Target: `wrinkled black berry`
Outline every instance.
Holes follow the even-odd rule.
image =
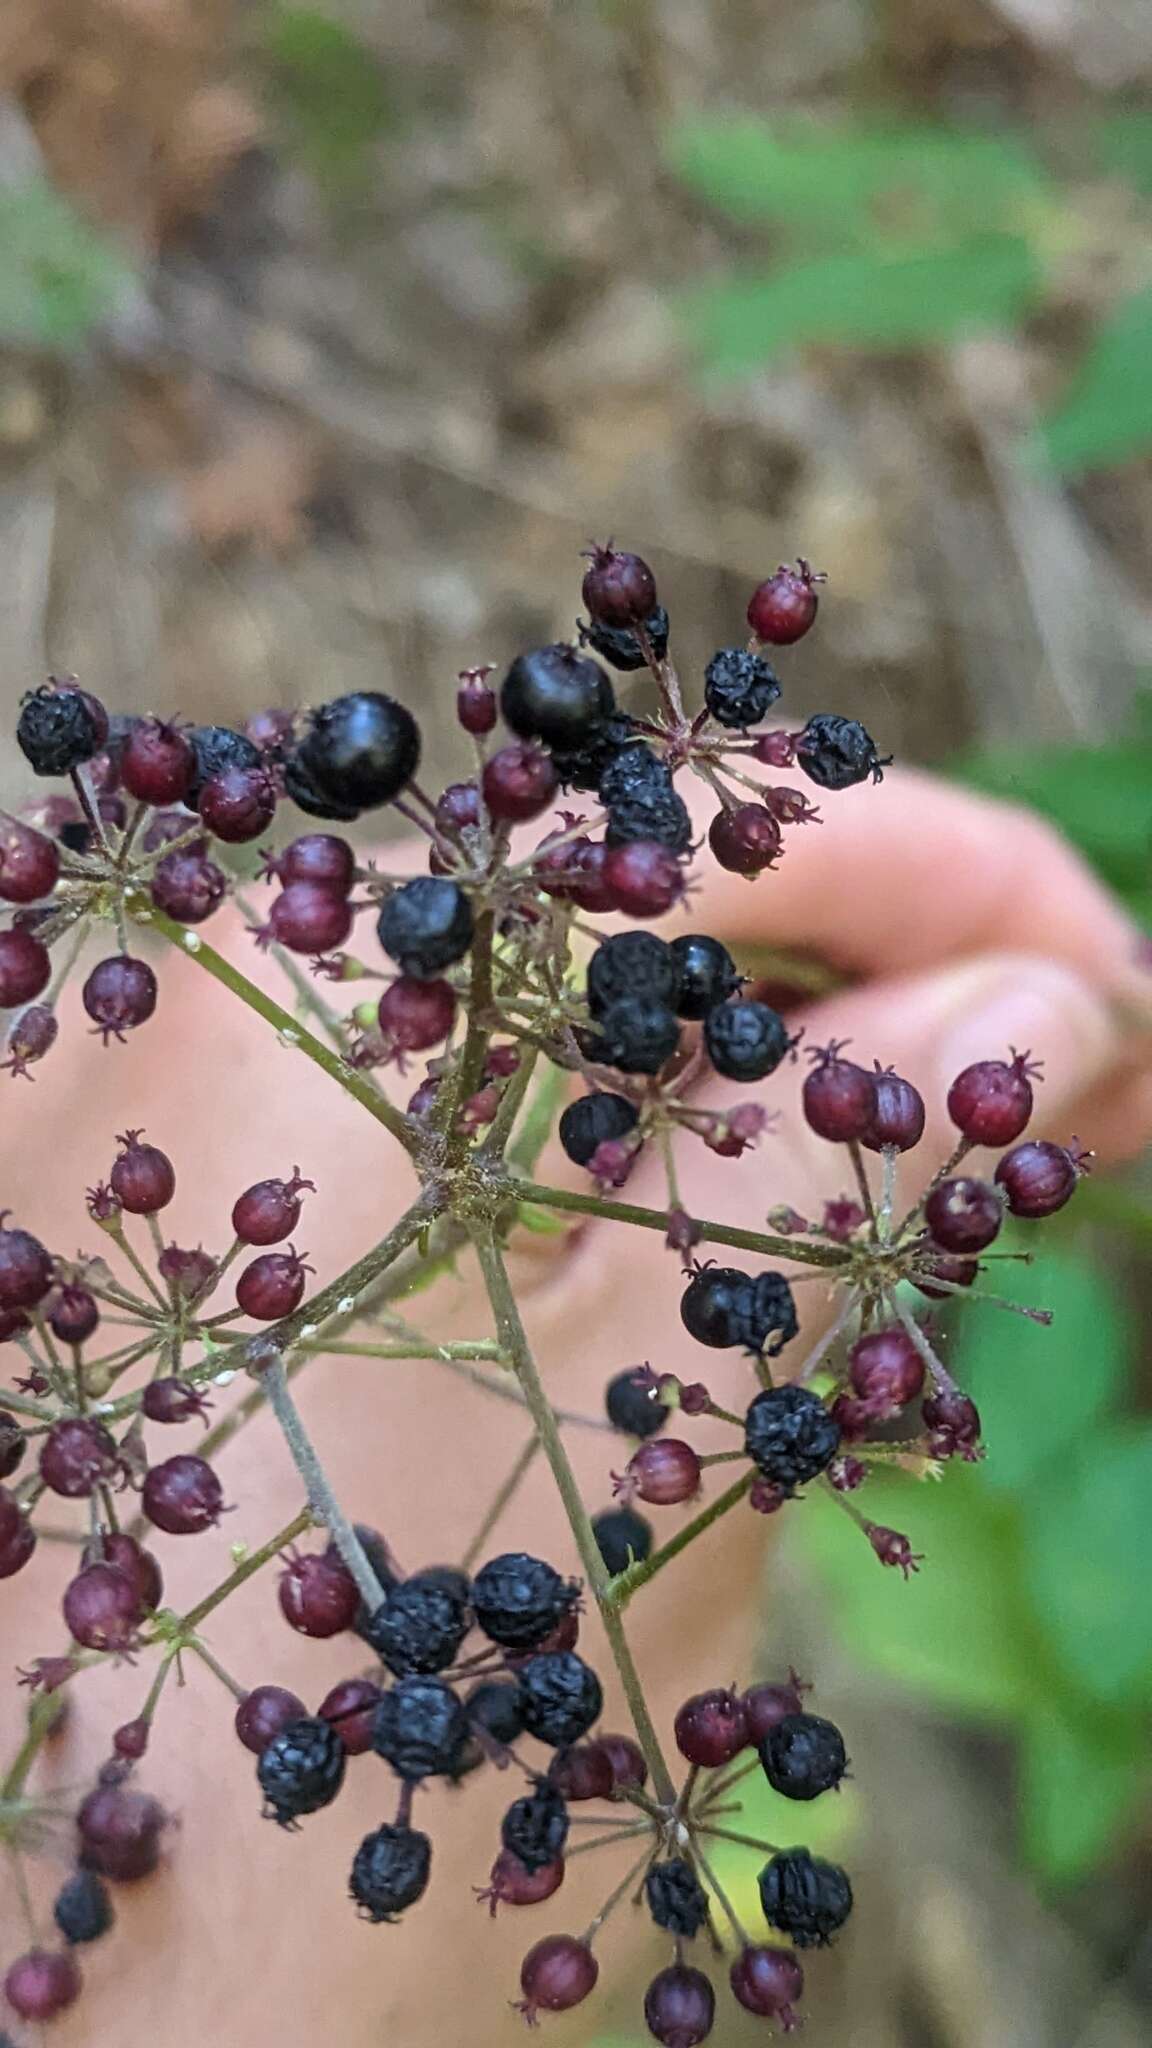
[[[265,1817],[274,1818],[281,1826],[292,1827],[298,1818],[329,1805],[340,1791],[345,1772],[346,1752],[337,1727],[318,1716],[304,1716],[288,1723],[261,1752],[257,1764],[257,1778],[265,1799]]]
[[[638,1123],[638,1111],[626,1097],[599,1090],[575,1101],[564,1110],[559,1123],[559,1138],[567,1157],[579,1166],[588,1165],[600,1144],[626,1136]]]
[[[24,698],[18,722],[16,737],[22,752],[36,774],[48,777],[65,774],[92,758],[101,745],[102,735],[96,712],[86,694],[76,689],[41,687]]]
[[[746,1414],[745,1449],[764,1478],[787,1494],[824,1471],[839,1449],[841,1432],[839,1426],[816,1392],[795,1383],[761,1391],[753,1400]]]
[[[598,1718],[602,1705],[602,1689],[596,1673],[573,1651],[557,1651],[533,1656],[520,1666],[516,1678],[522,1694],[522,1711],[525,1731],[553,1747],[564,1748],[580,1740]]]
[[[616,1375],[608,1382],[605,1393],[605,1405],[608,1418],[615,1428],[629,1435],[646,1439],[658,1433],[668,1421],[669,1409],[660,1400],[650,1379],[638,1378],[636,1368],[629,1368]]]
[[[677,965],[672,947],[651,932],[634,930],[618,933],[603,941],[592,955],[587,972],[587,1000],[592,1017],[600,1017],[610,1005],[626,997],[646,997],[672,1008],[678,992]]]
[[[55,1900],[53,1911],[56,1926],[69,1944],[83,1944],[99,1939],[113,1926],[115,1915],[109,1892],[101,1877],[94,1871],[80,1868],[65,1882]]]
[[[760,656],[740,647],[726,647],[717,651],[705,670],[705,699],[708,711],[718,723],[728,728],[743,728],[757,724],[781,694],[781,686],[769,664]]]
[[[664,792],[672,787],[672,775],[664,760],[645,742],[639,741],[618,751],[606,765],[600,779],[597,792],[604,806],[610,807],[636,797],[642,793]]]
[[[329,820],[351,822],[360,816],[359,806],[336,799],[325,794],[308,769],[299,750],[285,761],[283,769],[283,781],[286,794],[298,808],[310,815]]]
[[[618,711],[592,727],[578,748],[562,748],[554,746],[549,750],[560,784],[583,791],[596,791],[605,772],[617,754],[633,740],[635,722],[630,715]]]
[[[404,974],[420,979],[432,979],[467,954],[473,935],[473,915],[468,896],[453,882],[442,877],[418,877],[394,890],[380,912],[377,928],[380,945]]]
[[[759,1001],[741,1000],[722,1003],[710,1010],[704,1021],[704,1040],[710,1061],[717,1073],[730,1080],[748,1083],[759,1081],[774,1071],[785,1057],[793,1043],[784,1020],[774,1009]]]
[[[799,1949],[824,1946],[845,1924],[852,1910],[853,1896],[848,1874],[839,1866],[812,1856],[807,1849],[797,1848],[777,1853],[761,1872],[758,1881],[763,1910],[768,1923],[789,1937]]]
[[[739,989],[742,979],[729,953],[720,941],[704,934],[686,934],[672,941],[671,948],[677,976],[676,1012],[682,1019],[699,1021],[718,1005],[724,1003]]]
[[[361,1917],[375,1924],[390,1923],[396,1915],[415,1903],[425,1892],[430,1872],[431,1844],[427,1835],[408,1826],[384,1824],[363,1838],[355,1854],[350,1877],[350,1895],[358,1907]]]
[[[883,769],[892,758],[881,759],[869,734],[859,722],[833,714],[815,714],[794,742],[795,759],[808,776],[822,788],[840,790],[871,779],[878,783],[883,779]]]
[[[693,1938],[709,1918],[708,1898],[697,1877],[694,1868],[686,1859],[677,1857],[656,1864],[645,1878],[645,1897],[652,1919],[657,1926],[680,1938]]]
[[[524,1730],[522,1693],[517,1683],[511,1680],[485,1680],[476,1685],[466,1697],[464,1704],[470,1724],[481,1729],[497,1743],[505,1745],[515,1742]]]
[[[189,808],[197,808],[203,784],[230,769],[247,770],[261,766],[262,756],[254,743],[243,734],[223,726],[207,725],[193,728],[187,734],[194,756],[193,770],[184,801]]]
[[[484,1565],[474,1579],[472,1589],[473,1609],[477,1626],[500,1647],[515,1651],[531,1650],[544,1641],[572,1610],[580,1592],[577,1583],[563,1578],[549,1563],[525,1553],[508,1553],[497,1556]]]
[[[837,1727],[825,1718],[804,1712],[785,1716],[768,1730],[758,1749],[768,1781],[775,1791],[791,1799],[808,1801],[839,1785],[848,1765],[842,1734]]]
[[[613,1575],[626,1570],[631,1563],[645,1560],[650,1555],[653,1542],[653,1526],[632,1508],[622,1507],[605,1510],[592,1519],[592,1528],[605,1568]]]
[[[752,1277],[738,1269],[707,1265],[692,1276],[681,1299],[681,1319],[689,1334],[699,1342],[713,1348],[730,1348],[746,1342],[753,1306]]]
[[[505,722],[520,738],[541,740],[552,749],[581,748],[616,710],[612,682],[598,664],[571,645],[560,644],[534,649],[515,658],[501,686],[500,705]]]
[[[599,1030],[587,1038],[587,1051],[590,1058],[629,1074],[657,1074],[679,1047],[679,1024],[672,1010],[664,1003],[653,998],[629,996],[615,1001],[605,1009],[599,1020]]]
[[[591,646],[619,671],[627,673],[647,666],[647,657],[632,629],[578,621],[578,631],[581,641]],[[645,621],[645,631],[655,659],[663,660],[668,652],[669,622],[666,609],[659,604]]]
[[[461,1601],[441,1585],[424,1583],[420,1575],[416,1575],[393,1587],[360,1632],[395,1674],[436,1672],[447,1668],[454,1660],[468,1627],[468,1613]]]
[[[420,759],[420,733],[410,710],[381,692],[363,691],[344,695],[320,706],[313,714],[310,729],[297,752],[298,764],[324,797],[362,809],[378,807],[397,797],[415,774]]]
[[[400,1678],[382,1697],[376,1709],[372,1736],[373,1748],[404,1780],[415,1781],[431,1775],[452,1775],[469,1732],[467,1710],[456,1692],[440,1679],[416,1674]]]
[[[752,1297],[748,1312],[744,1341],[747,1349],[755,1355],[778,1356],[784,1345],[795,1337],[799,1327],[792,1288],[783,1275],[768,1270],[757,1275],[752,1284]]]
[[[503,1817],[501,1828],[501,1842],[531,1873],[541,1869],[561,1855],[569,1830],[568,1810],[565,1801],[555,1789],[544,1781],[538,1781],[533,1792],[514,1801]]]
[[[605,832],[605,845],[613,846],[643,841],[659,844],[678,854],[686,853],[692,841],[692,821],[686,803],[671,785],[665,788],[651,787],[622,797],[610,806]]]

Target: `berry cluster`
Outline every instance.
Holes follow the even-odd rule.
[[[780,1796],[803,1803],[839,1785],[847,1764],[839,1729],[807,1709],[798,1681],[693,1694],[672,1731],[688,1772],[675,1784],[622,1623],[627,1600],[734,1507],[772,1514],[812,1485],[828,1488],[889,1567],[916,1569],[910,1539],[863,1516],[854,1498],[881,1459],[921,1473],[943,1460],[981,1456],[980,1422],[900,1288],[942,1301],[973,1285],[1007,1216],[1036,1221],[1068,1201],[1089,1155],[1026,1134],[1038,1068],[1024,1053],[967,1068],[947,1096],[958,1142],[907,1214],[896,1214],[896,1161],[924,1139],[926,1106],[909,1080],[814,1048],[800,1094],[811,1131],[845,1148],[847,1185],[813,1222],[782,1206],[759,1232],[694,1218],[680,1196],[675,1157],[686,1139],[735,1159],[774,1124],[762,1102],[704,1107],[697,1087],[711,1077],[746,1086],[797,1071],[798,1040],[716,937],[695,930],[665,941],[647,926],[686,897],[697,846],[682,783],[690,775],[714,807],[705,838],[721,867],[751,878],[781,859],[786,828],[819,820],[805,789],[756,777],[794,769],[821,793],[880,781],[885,763],[855,720],[820,713],[798,731],[762,729],[782,690],[766,653],[802,640],[817,618],[819,577],[802,561],[762,582],[747,606],[751,640],[714,653],[692,712],[668,652],[669,622],[647,563],[609,544],[591,549],[575,641],[518,654],[495,689],[485,666],[461,674],[454,704],[475,771],[431,797],[419,786],[420,734],[411,713],[381,692],[354,692],[303,712],[265,711],[245,730],[113,717],[72,678],[54,678],[23,701],[17,739],[34,773],[69,783],[0,827],[0,1009],[9,1010],[4,1066],[26,1077],[57,1040],[57,995],[92,933],[113,932],[83,980],[82,1005],[106,1046],[154,1013],[163,942],[222,981],[406,1149],[420,1192],[386,1236],[319,1285],[296,1239],[311,1182],[296,1169],[238,1192],[218,1251],[169,1239],[162,1221],[177,1193],[173,1161],[140,1130],[128,1130],[87,1204],[102,1249],[69,1260],[0,1213],[0,1342],[23,1367],[0,1403],[0,1579],[30,1566],[43,1508],[84,1518],[61,1611],[67,1644],[29,1658],[30,1732],[4,1781],[0,1833],[20,1857],[59,1828],[59,1812],[30,1785],[40,1745],[84,1669],[156,1656],[155,1674],[73,1817],[76,1867],[53,1904],[55,1934],[11,1963],[3,1988],[18,2018],[46,2021],[80,1994],[76,1950],[112,1927],[108,1886],[147,1878],[160,1861],[168,1816],[134,1781],[181,1657],[198,1657],[227,1691],[266,1815],[289,1831],[353,1784],[347,1759],[374,1755],[398,1782],[394,1815],[364,1836],[351,1867],[351,1897],[366,1921],[387,1924],[420,1900],[431,1876],[431,1837],[412,1820],[419,1788],[493,1763],[522,1773],[482,1897],[492,1909],[545,1902],[563,1883],[573,1804],[602,1801],[607,1846],[633,1842],[639,1861],[583,1935],[547,1934],[524,1958],[525,2015],[575,2007],[597,1981],[595,1942],[614,1904],[635,1886],[673,1953],[644,2000],[649,2033],[668,2048],[704,2041],[713,2026],[714,1989],[683,1951],[721,1912],[734,1942],[730,1987],[742,2007],[790,2030],[803,1981],[797,1952],[829,1941],[853,1904],[847,1874],[801,1849],[756,1842],[768,1945],[739,1927],[708,1860],[740,1776],[758,1769]],[[346,1514],[306,1433],[289,1385],[340,1333],[342,1350],[424,1359],[527,1411],[563,1502],[589,1608],[601,1621],[635,1732],[600,1732],[601,1678],[578,1651],[581,1581],[518,1549],[473,1566],[526,1468],[520,1454],[465,1562],[402,1573],[385,1538]],[[747,1358],[752,1380],[742,1413],[720,1405],[704,1382],[646,1364],[613,1375],[601,1417],[552,1408],[519,1321],[503,1250],[527,1204],[661,1229],[685,1267],[681,1314],[687,1340]],[[271,1408],[302,1479],[301,1510],[181,1615],[163,1604],[163,1542],[211,1529],[229,1511],[214,1456],[263,1406]],[[273,1678],[249,1688],[226,1672],[210,1646],[212,1613],[256,1572],[278,1567],[278,1612],[300,1637],[349,1637],[355,1666],[314,1708]],[[492,1333],[443,1345],[389,1311],[422,1263],[465,1246],[478,1260]],[[326,828],[390,807],[419,835],[428,872],[386,873],[353,836],[317,828],[265,843],[287,805]],[[563,1151],[591,1176],[588,1195],[536,1185],[522,1162],[539,1150],[541,1060],[578,1081],[558,1121]],[[563,1440],[575,1427],[616,1430],[630,1440],[611,1506],[587,1515]],[[298,1010],[283,1009],[199,934],[216,916],[232,942],[269,948],[295,981]],[[825,1281],[837,1301],[831,1329],[783,1378],[798,1338],[797,1268]],[[693,1502],[712,1463],[738,1467],[731,1486],[661,1547],[644,1513]],[[611,1201],[647,1145],[668,1176],[666,1212]],[[703,1453],[668,1427],[677,1411],[734,1428],[734,1448]],[[657,708],[626,710],[602,661],[622,677],[647,669]],[[403,1111],[377,1076],[431,1054]],[[343,1016],[291,956],[361,999]],[[741,1246],[753,1263],[720,1265],[699,1255],[704,1244]],[[963,1169],[977,1145],[1002,1153],[990,1175]],[[263,881],[276,891],[254,920],[241,891]],[[612,912],[641,922],[605,936],[591,920]],[[198,1433],[170,1455],[163,1435],[181,1425]],[[208,1411],[239,1374],[246,1398]],[[358,917],[370,926],[363,957],[349,949]],[[553,812],[536,844],[513,835]]]

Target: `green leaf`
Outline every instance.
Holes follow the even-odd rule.
[[[1094,125],[1094,138],[1100,160],[1108,171],[1125,178],[1141,192],[1152,194],[1152,114],[1137,111],[1105,115]]]
[[[1019,1592],[1017,1519],[1011,1507],[983,1488],[978,1471],[951,1471],[940,1485],[870,1479],[866,1491],[869,1518],[904,1531],[926,1559],[919,1573],[906,1583],[898,1572],[881,1566],[863,1535],[827,1496],[813,1493],[795,1513],[794,1537],[822,1574],[839,1630],[853,1652],[912,1688],[955,1708],[983,1714],[1011,1715],[1027,1707],[1041,1681],[1035,1654],[1035,1632]]]
[[[967,331],[1013,323],[1041,296],[1040,270],[1026,241],[1006,234],[977,236],[949,247],[898,254],[848,253],[782,267],[770,276],[704,288],[684,301],[689,324],[709,367],[722,374],[738,374],[755,368],[787,348],[814,342],[883,349],[939,342]]]
[[[569,1092],[570,1078],[566,1071],[549,1063],[539,1077],[508,1150],[507,1157],[511,1166],[529,1177],[533,1176],[546,1143],[554,1130],[559,1114]]]
[[[1047,1327],[974,1305],[964,1319],[958,1376],[981,1410],[988,1455],[981,1474],[990,1487],[1018,1491],[1039,1475],[1069,1446],[1078,1446],[1125,1379],[1133,1335],[1123,1300],[1103,1268],[1070,1246],[1038,1252],[1032,1265],[997,1265],[993,1288],[1011,1300],[1053,1311],[1053,1323]],[[1024,1238],[1020,1230],[1005,1248]]]
[[[392,125],[396,109],[383,71],[370,48],[339,21],[314,8],[281,5],[274,8],[268,32],[268,49],[272,64],[275,90],[301,149],[319,173],[345,178],[361,169],[367,151],[383,131]]]
[[[79,344],[134,283],[133,271],[110,239],[89,225],[46,180],[36,179],[0,188],[0,342],[50,351],[65,351]]]
[[[1026,1854],[1031,1864],[1055,1882],[1067,1882],[1084,1874],[1108,1852],[1125,1819],[1135,1810],[1148,1770],[1146,1723],[1143,1714],[1110,1714],[1095,1707],[1088,1716],[1047,1704],[1031,1713],[1023,1733],[1020,1785],[1021,1812]]]
[[[1148,1562],[1152,1552],[1152,1425],[1129,1424],[1090,1433],[1079,1456],[1059,1477],[1031,1491],[1022,1509],[1024,1579],[1055,1653],[1074,1682],[1097,1699],[1120,1702],[1143,1697],[1152,1676],[1152,1582]]]
[[[1138,739],[1102,747],[1052,747],[1007,749],[959,760],[952,772],[970,786],[1027,804],[1055,822],[1115,888],[1131,891],[1147,884],[1149,846],[1152,842],[1152,743]]]
[[[562,1215],[553,1213],[534,1203],[522,1202],[517,1206],[517,1222],[531,1233],[546,1237],[561,1236],[571,1230],[572,1224]]]
[[[1062,403],[1041,420],[1037,448],[1063,474],[1075,474],[1128,460],[1152,447],[1152,382],[1148,375],[1149,356],[1152,351],[1152,287],[1147,287],[1124,301],[1098,329]]]

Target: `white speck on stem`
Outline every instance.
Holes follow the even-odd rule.
[[[300,1040],[298,1032],[286,1027],[280,1031],[279,1036],[281,1043],[291,1049],[299,1045]]]
[[[355,1306],[356,1296],[344,1296],[337,1302],[337,1312],[340,1314],[346,1314],[351,1313]]]
[[[190,953],[195,954],[201,950],[202,941],[199,935],[192,931],[186,931],[183,936],[183,945]]]
[[[232,1383],[236,1376],[235,1370],[227,1369],[213,1376],[213,1384],[222,1387],[226,1387]]]
[[[299,1334],[302,1339],[308,1339],[314,1336],[318,1333],[319,1326],[313,1323],[302,1325]]]

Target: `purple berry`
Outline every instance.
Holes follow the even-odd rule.
[[[655,579],[649,565],[637,555],[616,548],[609,543],[593,545],[587,556],[590,565],[582,580],[582,600],[592,619],[599,624],[617,627],[643,625],[656,607],[657,595]]]
[[[52,1285],[52,1259],[38,1239],[22,1229],[0,1227],[0,1311],[36,1307]],[[5,1212],[0,1211],[0,1223]]]
[[[48,2022],[76,2002],[82,1988],[81,1972],[71,1948],[53,1951],[34,1949],[27,1952],[11,1964],[3,1980],[4,1993],[9,2004],[19,2017],[32,2022]]]
[[[782,837],[779,825],[773,815],[762,804],[744,803],[731,808],[723,808],[712,819],[708,833],[709,846],[719,865],[727,871],[751,877],[772,866],[780,852]]]
[[[207,1287],[217,1273],[217,1260],[201,1247],[189,1249],[172,1244],[164,1248],[157,1259],[157,1269],[160,1276],[185,1300],[195,1300]]]
[[[482,789],[486,806],[493,819],[506,822],[524,822],[538,816],[551,802],[557,787],[557,774],[549,753],[532,741],[516,741],[497,751],[485,764],[482,775]]]
[[[65,1498],[87,1498],[101,1485],[112,1484],[121,1473],[121,1458],[115,1442],[107,1429],[91,1418],[65,1418],[52,1425],[43,1441],[39,1462],[40,1475],[46,1486]]]
[[[864,1529],[872,1548],[879,1561],[886,1566],[900,1570],[906,1580],[917,1571],[924,1555],[913,1553],[907,1536],[891,1528],[867,1522]]]
[[[48,1318],[52,1331],[61,1342],[73,1345],[81,1344],[91,1337],[99,1325],[100,1313],[96,1299],[86,1288],[76,1285],[67,1285],[60,1289]]]
[[[254,1184],[238,1197],[233,1207],[231,1221],[236,1236],[247,1244],[264,1246],[281,1242],[290,1236],[299,1223],[301,1211],[300,1197],[303,1191],[315,1191],[315,1184],[299,1175],[299,1169],[294,1166],[289,1180],[269,1179]]]
[[[932,1456],[943,1459],[958,1455],[969,1463],[978,1458],[981,1420],[978,1410],[970,1398],[957,1391],[942,1389],[927,1396],[922,1405],[923,1421],[929,1433],[929,1448]]]
[[[116,1139],[124,1149],[110,1170],[109,1184],[124,1210],[136,1215],[152,1215],[168,1205],[175,1193],[175,1173],[170,1159],[157,1147],[140,1143],[143,1133],[138,1130],[130,1130]]]
[[[745,1947],[730,1967],[730,1982],[733,1993],[740,2005],[752,2013],[779,2021],[784,2031],[791,2031],[797,2023],[793,2009],[803,1992],[804,1982],[803,1971],[793,1949],[757,1945]]]
[[[802,1693],[805,1689],[792,1673],[790,1684],[761,1683],[750,1688],[744,1693],[742,1701],[746,1719],[748,1743],[757,1747],[769,1732],[786,1718],[803,1711]]]
[[[814,623],[819,605],[815,584],[825,580],[822,574],[813,571],[801,557],[796,566],[782,565],[753,592],[747,608],[747,619],[752,632],[759,640],[775,645],[790,645],[805,636]]]
[[[297,1696],[285,1688],[274,1684],[264,1684],[251,1690],[237,1708],[234,1723],[236,1733],[243,1746],[258,1756],[283,1728],[308,1714],[305,1705]]]
[[[639,1746],[633,1738],[624,1735],[602,1734],[597,1737],[597,1746],[608,1755],[612,1767],[614,1794],[618,1796],[631,1789],[644,1789],[648,1775],[647,1763]]]
[[[315,833],[299,836],[266,865],[269,875],[275,874],[284,887],[293,882],[308,882],[345,897],[350,894],[355,880],[355,853],[347,841],[335,834]]]
[[[32,1001],[43,992],[51,976],[51,961],[47,946],[32,932],[18,926],[0,933],[0,1009],[15,1008]]]
[[[120,774],[124,788],[138,801],[158,806],[179,804],[186,794],[192,779],[195,758],[190,742],[175,726],[153,719],[144,719],[133,726],[121,753]]]
[[[194,1534],[216,1525],[224,1511],[223,1490],[218,1476],[204,1459],[182,1453],[149,1469],[144,1480],[141,1502],[145,1516],[157,1527],[171,1534]]]
[[[548,1772],[549,1781],[567,1803],[611,1798],[615,1787],[615,1779],[611,1755],[596,1741],[577,1743],[561,1751],[554,1760]]]
[[[87,1648],[103,1651],[124,1651],[132,1646],[142,1614],[137,1590],[131,1579],[113,1564],[97,1561],[81,1570],[65,1589],[62,1604],[64,1620],[74,1641]]]
[[[461,672],[456,698],[456,716],[461,727],[472,736],[483,737],[494,729],[497,718],[497,702],[495,693],[484,680],[490,669],[484,669]]]
[[[5,1042],[7,1058],[0,1066],[0,1071],[9,1070],[14,1077],[27,1076],[27,1069],[44,1057],[54,1044],[58,1035],[58,1022],[50,1006],[37,1004],[25,1010],[10,1024]]]
[[[710,1981],[700,1970],[678,1963],[663,1969],[649,1984],[644,2001],[644,2015],[650,2034],[665,2048],[695,2048],[711,2034],[715,2008],[715,1997]]]
[[[373,1729],[377,1707],[383,1695],[381,1687],[369,1679],[353,1678],[338,1683],[328,1692],[317,1710],[318,1716],[328,1721],[336,1728],[346,1752],[352,1755],[366,1754],[373,1748]]]
[[[977,1062],[964,1069],[954,1080],[947,1096],[948,1114],[969,1143],[997,1147],[1012,1143],[1024,1130],[1032,1114],[1034,1097],[1031,1082],[1041,1071],[1027,1053],[1014,1053],[1010,1062],[992,1060]]]
[[[680,1504],[692,1498],[699,1490],[701,1478],[700,1459],[692,1446],[682,1440],[662,1437],[642,1443],[629,1461],[623,1478],[615,1483],[614,1492],[629,1499],[638,1498],[652,1505],[665,1506]]]
[[[288,1559],[277,1589],[280,1608],[289,1625],[299,1633],[315,1638],[329,1637],[348,1629],[356,1618],[360,1602],[359,1590],[348,1569],[339,1558],[330,1554],[301,1554]]]
[[[19,1467],[26,1452],[27,1442],[24,1431],[14,1415],[0,1408],[0,1481],[10,1477]]]
[[[1015,1217],[1039,1219],[1057,1212],[1069,1201],[1084,1170],[1085,1155],[1076,1148],[1067,1148],[1046,1140],[1031,1140],[1017,1145],[1000,1160],[995,1170],[995,1180],[1004,1191],[1010,1211]]]
[[[991,1243],[999,1233],[1003,1218],[1003,1202],[992,1185],[973,1177],[959,1176],[943,1181],[930,1191],[924,1206],[924,1214],[934,1242],[947,1252],[958,1254],[976,1254]]]
[[[172,851],[158,862],[151,879],[151,897],[156,908],[179,923],[189,925],[202,923],[218,909],[227,892],[227,877],[202,848],[188,847]]]
[[[263,766],[231,766],[208,778],[201,787],[196,807],[205,826],[217,839],[230,844],[246,843],[260,836],[271,822],[276,810],[277,792],[271,777]]]
[[[744,1702],[731,1688],[718,1688],[692,1696],[678,1709],[674,1724],[675,1739],[680,1752],[690,1763],[708,1768],[715,1768],[728,1763],[747,1746],[749,1739],[748,1713]]]
[[[979,1269],[974,1259],[929,1251],[921,1268],[910,1276],[917,1289],[928,1298],[936,1300],[946,1299],[951,1287],[971,1287],[974,1283]],[[945,1285],[932,1285],[933,1277]]]
[[[876,1420],[891,1418],[920,1394],[924,1379],[924,1364],[913,1341],[901,1327],[867,1333],[856,1342],[850,1354],[849,1373],[853,1394],[868,1406]]]
[[[914,1085],[891,1071],[877,1069],[875,1076],[875,1109],[868,1129],[861,1133],[859,1142],[873,1152],[889,1147],[901,1152],[912,1149],[920,1142],[925,1126],[925,1106],[923,1098]]]
[[[160,1607],[163,1595],[163,1579],[160,1567],[153,1553],[145,1549],[131,1536],[123,1532],[109,1532],[102,1537],[103,1561],[121,1571],[133,1584],[141,1610],[151,1613]]]
[[[43,834],[14,819],[0,820],[0,899],[22,905],[34,903],[51,894],[59,874],[59,852],[55,843]]]
[[[142,1716],[120,1726],[114,1731],[112,1742],[115,1756],[127,1762],[139,1761],[147,1752],[151,1730],[151,1723]]]
[[[206,1420],[206,1411],[211,1405],[210,1399],[203,1390],[176,1376],[169,1375],[149,1381],[143,1391],[141,1404],[143,1413],[149,1420],[161,1425],[178,1425],[194,1418]]]
[[[351,934],[354,914],[342,893],[311,881],[291,881],[271,903],[265,932],[272,941],[293,952],[321,955],[340,948]]]
[[[685,879],[680,861],[670,849],[654,841],[639,839],[612,846],[605,857],[603,880],[617,907],[631,917],[652,918],[665,914],[685,894]]]
[[[877,1088],[875,1076],[856,1064],[839,1058],[841,1043],[832,1040],[827,1047],[812,1050],[814,1064],[803,1082],[802,1098],[805,1120],[816,1134],[832,1142],[858,1142],[871,1125],[876,1112]]]
[[[385,990],[378,1004],[378,1021],[380,1030],[389,1045],[401,1053],[425,1050],[444,1041],[452,1031],[458,1000],[450,984],[442,980],[422,980],[403,975]]]
[[[83,1005],[107,1044],[112,1036],[122,1041],[125,1032],[147,1022],[154,1012],[157,998],[157,981],[152,969],[144,962],[125,955],[114,955],[97,964],[84,983],[82,994]]]
[[[0,1485],[0,1580],[14,1576],[28,1563],[36,1547],[36,1534],[15,1495]]]
[[[477,1898],[489,1903],[490,1913],[495,1916],[499,1904],[520,1906],[540,1903],[554,1895],[564,1881],[566,1867],[562,1856],[533,1870],[528,1869],[512,1851],[502,1848],[491,1868],[488,1887],[477,1891]]]
[[[161,1839],[168,1817],[158,1800],[123,1783],[100,1784],[83,1802],[77,1815],[81,1863],[116,1882],[135,1882],[153,1873],[159,1860]]]
[[[528,1952],[521,1967],[520,1982],[524,1997],[520,2008],[532,2023],[540,2011],[558,2012],[572,2009],[590,1995],[598,1979],[599,1965],[588,1944],[569,1935],[553,1935],[544,1938]]]
[[[276,1321],[292,1313],[303,1298],[308,1272],[312,1270],[291,1245],[286,1253],[265,1252],[243,1269],[236,1283],[236,1301],[244,1313],[259,1321]]]

